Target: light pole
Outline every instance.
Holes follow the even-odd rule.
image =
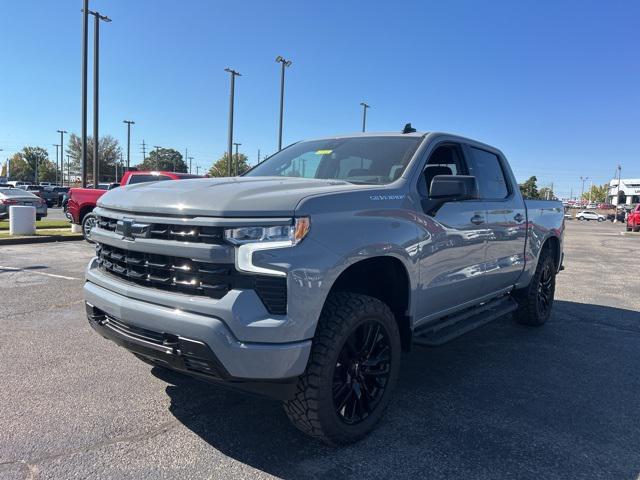
[[[582,205],[584,193],[584,185],[585,181],[589,179],[589,177],[584,177],[580,176],[580,179],[582,183],[581,190],[580,202]]]
[[[68,132],[67,131],[61,130],[57,130],[58,133],[60,133],[60,167],[61,175],[62,179],[61,186],[64,186],[64,173],[63,175],[64,169],[63,163],[64,153],[64,134]],[[57,178],[57,171],[56,173],[56,180]],[[57,184],[57,179],[56,182]]]
[[[156,162],[155,160],[156,166],[156,170],[160,169],[159,168],[159,149],[163,147],[160,146],[154,146],[153,148],[155,149],[156,153]]]
[[[94,16],[94,81],[93,104],[93,166],[94,188],[97,189],[99,181],[99,160],[98,156],[99,148],[99,29],[100,21],[111,22],[110,18],[95,11],[89,11],[90,14]]]
[[[242,144],[240,143],[233,143],[233,144],[235,147],[235,171],[234,175],[237,176],[238,174],[238,164],[239,160],[238,153],[238,147]]]
[[[283,117],[284,97],[285,70],[292,65],[292,61],[286,59],[281,56],[278,56],[275,61],[281,64],[281,71],[280,94],[280,107],[279,124],[278,147],[279,152],[282,148]]]
[[[67,159],[67,185],[70,186],[71,186],[70,167],[70,155],[68,154],[66,155]]]
[[[136,123],[134,121],[124,120],[123,119],[123,123],[127,124],[127,162],[126,166],[128,171],[130,167],[130,137],[131,125]]]
[[[56,144],[54,144],[52,145],[56,147],[56,154],[55,173],[55,182],[57,186],[58,180],[58,165],[59,149],[60,145]],[[62,163],[62,161],[59,162]]]
[[[619,203],[620,181],[621,183],[621,166],[620,163],[617,167],[618,175],[617,189],[616,196],[616,208],[614,212],[614,218],[613,222],[617,224],[618,211]]]
[[[362,132],[365,132],[366,126],[366,117],[367,109],[371,106],[364,102],[362,102],[359,104],[363,107],[362,126]]]
[[[593,182],[592,178],[590,182],[589,194],[589,198],[588,203],[591,204],[591,199],[593,183]]]
[[[230,105],[229,112],[228,147],[228,168],[227,172],[228,176],[231,176],[232,163],[232,159],[233,133],[234,111],[234,101],[235,79],[236,76],[240,76],[242,75],[229,67],[224,70],[230,74]]]
[[[87,78],[88,48],[88,24],[89,4],[89,0],[83,0],[82,45],[82,56],[81,79],[81,157],[80,161],[81,175],[81,186],[85,189],[87,182]]]

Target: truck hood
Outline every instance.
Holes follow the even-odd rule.
[[[110,209],[134,213],[163,214],[191,216],[250,217],[261,216],[284,217],[293,216],[296,207],[303,198],[317,194],[354,190],[362,187],[345,181],[276,177],[234,177],[228,178],[194,179],[144,183],[113,189],[104,194],[98,201],[98,206]]]

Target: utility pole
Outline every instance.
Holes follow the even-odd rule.
[[[70,155],[68,154],[66,155],[67,159],[67,186],[71,186],[70,167]]]
[[[240,143],[236,143],[232,144],[235,146],[235,171],[234,175],[237,176],[238,174],[238,164],[239,160],[238,151],[238,147],[242,144]]]
[[[362,126],[362,132],[364,133],[366,129],[366,119],[367,109],[371,107],[371,106],[364,102],[362,102],[359,104],[363,107]]]
[[[126,166],[127,170],[128,171],[130,167],[130,137],[131,125],[136,123],[134,122],[136,121],[123,120],[123,123],[127,124],[127,162]]]
[[[200,167],[199,165],[196,165],[197,175],[199,175],[199,171]]]
[[[143,138],[142,146],[143,162],[146,160],[146,144],[144,139]]]
[[[99,29],[100,21],[111,22],[110,18],[95,11],[88,12],[94,16],[94,81],[93,104],[93,165],[94,187],[97,190],[99,181],[99,137]]]
[[[189,149],[185,148],[185,154],[184,158],[185,166],[188,159],[188,150]]]
[[[257,157],[257,162],[259,165],[260,161],[260,157],[261,153],[259,148],[258,150]]]
[[[232,158],[233,150],[232,152],[233,142],[233,132],[234,110],[234,101],[235,79],[236,76],[241,76],[240,73],[228,67],[224,70],[230,74],[230,101],[229,116],[228,139],[228,167],[227,172],[228,176],[231,176],[232,164]]]
[[[63,176],[64,168],[63,164],[64,150],[64,134],[68,132],[67,131],[61,130],[57,130],[58,133],[60,133],[60,169],[62,178],[62,182],[61,185],[64,186],[64,174]],[[56,184],[57,182],[57,171],[56,173]]]
[[[81,166],[81,185],[84,189],[87,183],[87,75],[88,53],[88,26],[89,4],[89,0],[83,0],[82,45],[81,89]]]
[[[57,186],[58,180],[58,163],[59,149],[60,145],[56,144],[53,144],[53,145],[56,149],[56,154],[55,173],[55,182]]]
[[[286,59],[281,56],[278,56],[275,61],[278,63],[281,63],[281,72],[280,95],[280,107],[279,124],[278,147],[279,152],[282,148],[283,118],[284,95],[285,73],[285,69],[292,65],[292,61]]]
[[[618,211],[619,203],[620,181],[621,183],[621,166],[619,163],[617,167],[618,179],[617,185],[616,200],[616,208],[614,212],[614,218],[613,222],[617,224]]]
[[[155,164],[156,170],[159,170],[159,149],[163,147],[157,146],[152,147],[155,149],[156,157]]]
[[[189,172],[191,175],[192,171],[192,160],[195,158],[191,156],[192,157],[188,157],[189,165]]]

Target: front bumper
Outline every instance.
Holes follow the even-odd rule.
[[[235,381],[260,381],[281,380],[295,378],[304,372],[311,348],[311,340],[297,342],[279,343],[244,342],[237,339],[223,321],[213,316],[147,302],[121,295],[87,280],[84,287],[84,294],[87,305],[87,314],[91,326],[103,336],[133,352],[177,370],[197,376],[207,376],[212,380]]]

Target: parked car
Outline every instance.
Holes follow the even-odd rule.
[[[600,222],[605,220],[607,218],[603,215],[599,214],[596,212],[589,210],[581,210],[583,211],[579,211],[576,215],[577,220],[585,220],[589,221],[591,220],[595,220]]]
[[[597,205],[597,209],[602,210],[610,210],[615,208],[615,206],[611,204],[603,203],[601,203]]]
[[[42,198],[44,198],[47,202],[48,207],[61,206],[63,197],[65,193],[69,190],[69,187],[53,186],[45,187],[42,193]]]
[[[613,222],[616,218],[618,222],[625,222],[626,212],[624,209],[617,209],[615,213],[616,214],[611,213],[606,216],[606,219]]]
[[[628,213],[627,220],[626,229],[627,231],[640,232],[640,203],[635,208],[635,209]]]
[[[159,171],[127,171],[123,176],[120,183],[99,183],[97,189],[91,188],[73,188],[69,190],[68,195],[67,208],[65,212],[66,215],[72,223],[82,226],[83,237],[90,242],[90,232],[95,224],[96,216],[91,214],[96,205],[98,199],[109,190],[123,186],[146,182],[195,178],[203,178],[199,176],[183,173]]]
[[[22,185],[28,185],[29,183],[30,182],[16,181],[9,181],[6,183],[13,185],[14,187],[18,187]]]
[[[425,134],[406,127],[405,133],[362,134],[299,142],[280,151],[242,176],[141,184],[110,190],[99,199],[91,238],[96,244],[96,255],[88,266],[84,292],[88,322],[101,335],[126,348],[146,362],[217,383],[274,396],[283,401],[286,414],[300,430],[329,444],[350,443],[366,435],[382,417],[399,375],[401,352],[414,342],[429,346],[439,345],[512,311],[521,324],[540,326],[550,319],[557,273],[562,267],[564,219],[560,201],[524,200],[504,155],[493,147],[459,136],[437,133]]]
[[[13,188],[15,187],[11,184],[7,183],[0,183],[0,188]]]
[[[4,220],[9,219],[10,207],[13,206],[32,206],[36,208],[36,220],[40,220],[42,218],[47,216],[47,206],[46,201],[42,199],[30,192],[25,191],[19,188],[0,188],[0,219]]]

